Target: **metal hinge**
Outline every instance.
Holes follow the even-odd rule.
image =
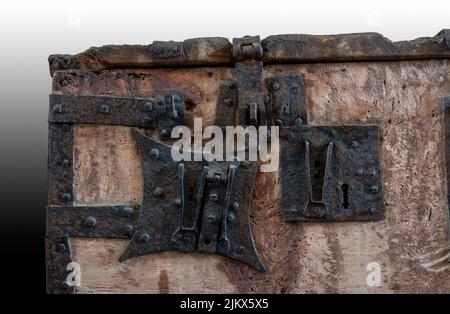
[[[184,252],[199,251],[221,254],[245,263],[261,271],[265,269],[257,253],[251,230],[249,214],[251,206],[253,185],[259,164],[244,162],[212,162],[186,161],[174,162],[171,156],[171,146],[159,143],[133,128],[133,135],[141,154],[144,179],[144,197],[135,233],[125,251],[120,258],[121,261],[134,257],[151,253],[169,250],[179,250]]]
[[[243,38],[233,38],[232,56],[235,62],[235,76],[237,87],[237,124],[242,126],[247,125],[266,125],[266,117],[264,101],[263,82],[263,65],[262,61],[263,51],[259,36],[247,36]]]

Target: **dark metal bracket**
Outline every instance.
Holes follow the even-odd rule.
[[[248,36],[246,37],[233,39],[232,55],[235,62],[235,75],[237,86],[237,112],[238,114],[237,121],[239,125],[266,125],[266,117],[264,101],[263,84],[263,65],[262,58],[263,52],[259,36]]]
[[[280,127],[287,126],[307,124],[308,120],[307,115],[307,107],[303,77],[300,75],[292,75],[288,76],[284,76],[268,78],[267,83],[270,93],[265,96],[266,109],[269,122]]]
[[[137,221],[137,215],[132,205],[86,206],[62,206],[55,205],[47,207],[47,237],[59,237],[63,236],[76,237],[101,237],[124,238],[130,238],[134,231]]]
[[[72,95],[54,94],[50,95],[49,123],[84,123],[133,126],[138,127],[158,128],[161,138],[164,139],[170,138],[171,129],[176,126],[186,124],[184,95],[175,91],[174,93],[159,95],[150,98],[128,97],[103,96],[97,95]]]
[[[253,185],[259,165],[255,163],[241,162],[209,162],[188,161],[174,162],[171,156],[171,146],[159,143],[133,128],[133,134],[141,154],[144,179],[144,198],[137,226],[130,243],[121,257],[121,261],[146,254],[170,250],[177,250],[185,252],[198,251],[221,254],[245,263],[261,271],[265,270],[256,250],[251,230],[249,214],[251,206]]]
[[[166,59],[180,57],[184,55],[183,42],[167,41],[154,41],[151,46],[151,51],[153,56],[156,58]]]
[[[378,127],[374,125],[354,126],[317,126],[301,125],[281,129],[280,133],[281,141],[281,202],[283,217],[289,221],[337,221],[360,220],[380,220],[384,218],[382,192]]]
[[[46,251],[46,262],[47,274],[46,272],[47,291],[51,293],[62,294],[71,294],[75,293],[75,287],[67,284],[66,280],[69,273],[66,266],[73,261],[72,257],[72,253],[69,240],[67,236],[62,236],[60,237],[46,237],[45,241]]]

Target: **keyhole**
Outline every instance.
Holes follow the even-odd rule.
[[[344,209],[348,209],[348,204],[349,206],[348,199],[348,192],[349,188],[348,184],[345,184],[345,183],[341,185],[341,187],[343,195],[343,204],[342,204]]]
[[[317,179],[319,178],[320,168],[320,160],[315,160],[314,163],[314,178]]]

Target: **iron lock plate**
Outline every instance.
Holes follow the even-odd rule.
[[[382,186],[380,164],[379,134],[378,127],[374,125],[354,126],[318,126],[301,125],[280,129],[281,142],[280,146],[281,172],[281,200],[283,217],[290,221],[335,221],[358,220],[379,220],[384,219],[382,195]]]
[[[119,261],[151,253],[172,250],[177,250],[185,252],[200,251],[224,255],[249,265],[260,271],[265,269],[258,255],[252,235],[249,214],[251,206],[254,180],[259,167],[258,163],[237,162],[173,161],[171,154],[171,146],[158,142],[136,130],[131,129],[141,155],[144,180],[144,197],[136,229],[129,243]]]

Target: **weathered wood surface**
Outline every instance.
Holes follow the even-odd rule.
[[[267,64],[336,61],[405,60],[440,58],[450,58],[450,29],[440,31],[435,37],[426,37],[408,41],[393,42],[377,33],[366,33],[331,35],[281,35],[269,36],[261,42],[264,52],[263,62]],[[226,38],[213,37],[209,38],[196,38],[182,41],[183,53],[178,56],[161,58],[156,55],[154,46],[162,42],[145,45],[110,45],[99,47],[93,47],[81,53],[74,55],[57,54],[49,56],[50,72],[52,76],[56,70],[83,69],[97,70],[125,67],[136,67],[140,68],[168,66],[212,66],[227,65],[232,63],[231,44]],[[166,42],[169,47],[174,42]]]
[[[92,47],[84,52],[76,55],[53,55],[49,56],[50,71],[53,76],[55,70],[72,69],[86,69],[97,70],[121,67],[145,67],[202,65],[200,66],[231,64],[231,44],[226,38],[214,37],[209,38],[199,38],[189,39],[182,42],[182,51],[181,55],[170,57],[160,57],[155,54],[155,42],[150,45],[110,45],[99,47]],[[169,41],[168,46],[172,45]]]
[[[140,257],[119,263],[118,259],[128,240],[72,238],[74,258],[81,266],[81,293],[102,292],[109,293],[254,292],[295,293],[340,292],[375,293],[398,292],[450,292],[449,241],[449,221],[446,190],[443,98],[450,90],[450,63],[445,60],[433,60],[392,62],[371,62],[266,66],[265,77],[286,74],[302,73],[305,77],[310,124],[354,124],[375,123],[380,125],[385,214],[385,220],[374,222],[314,223],[287,223],[282,221],[279,204],[280,187],[278,173],[259,174],[256,180],[252,216],[253,233],[258,250],[268,270],[262,275],[240,263],[213,254],[166,252]],[[142,178],[138,156],[128,127],[79,125],[75,129],[75,204],[140,203],[142,196]],[[146,96],[157,90],[176,90],[184,92],[189,102],[189,116],[203,116],[205,125],[213,123],[220,82],[232,77],[231,68],[216,67],[208,68],[112,70],[96,72],[78,70],[55,72],[53,88],[54,92],[89,94],[111,94],[121,96]],[[381,265],[381,287],[371,287],[366,284],[367,266],[372,261]]]
[[[292,63],[338,61],[369,61],[426,59],[437,58],[448,58],[450,55],[450,42],[447,41],[450,35],[450,30],[443,30],[434,37],[419,38],[411,41],[405,41],[393,42],[380,34],[376,33],[360,33],[341,35],[282,35],[270,36],[263,40],[262,44],[265,50],[264,61],[271,63]]]

